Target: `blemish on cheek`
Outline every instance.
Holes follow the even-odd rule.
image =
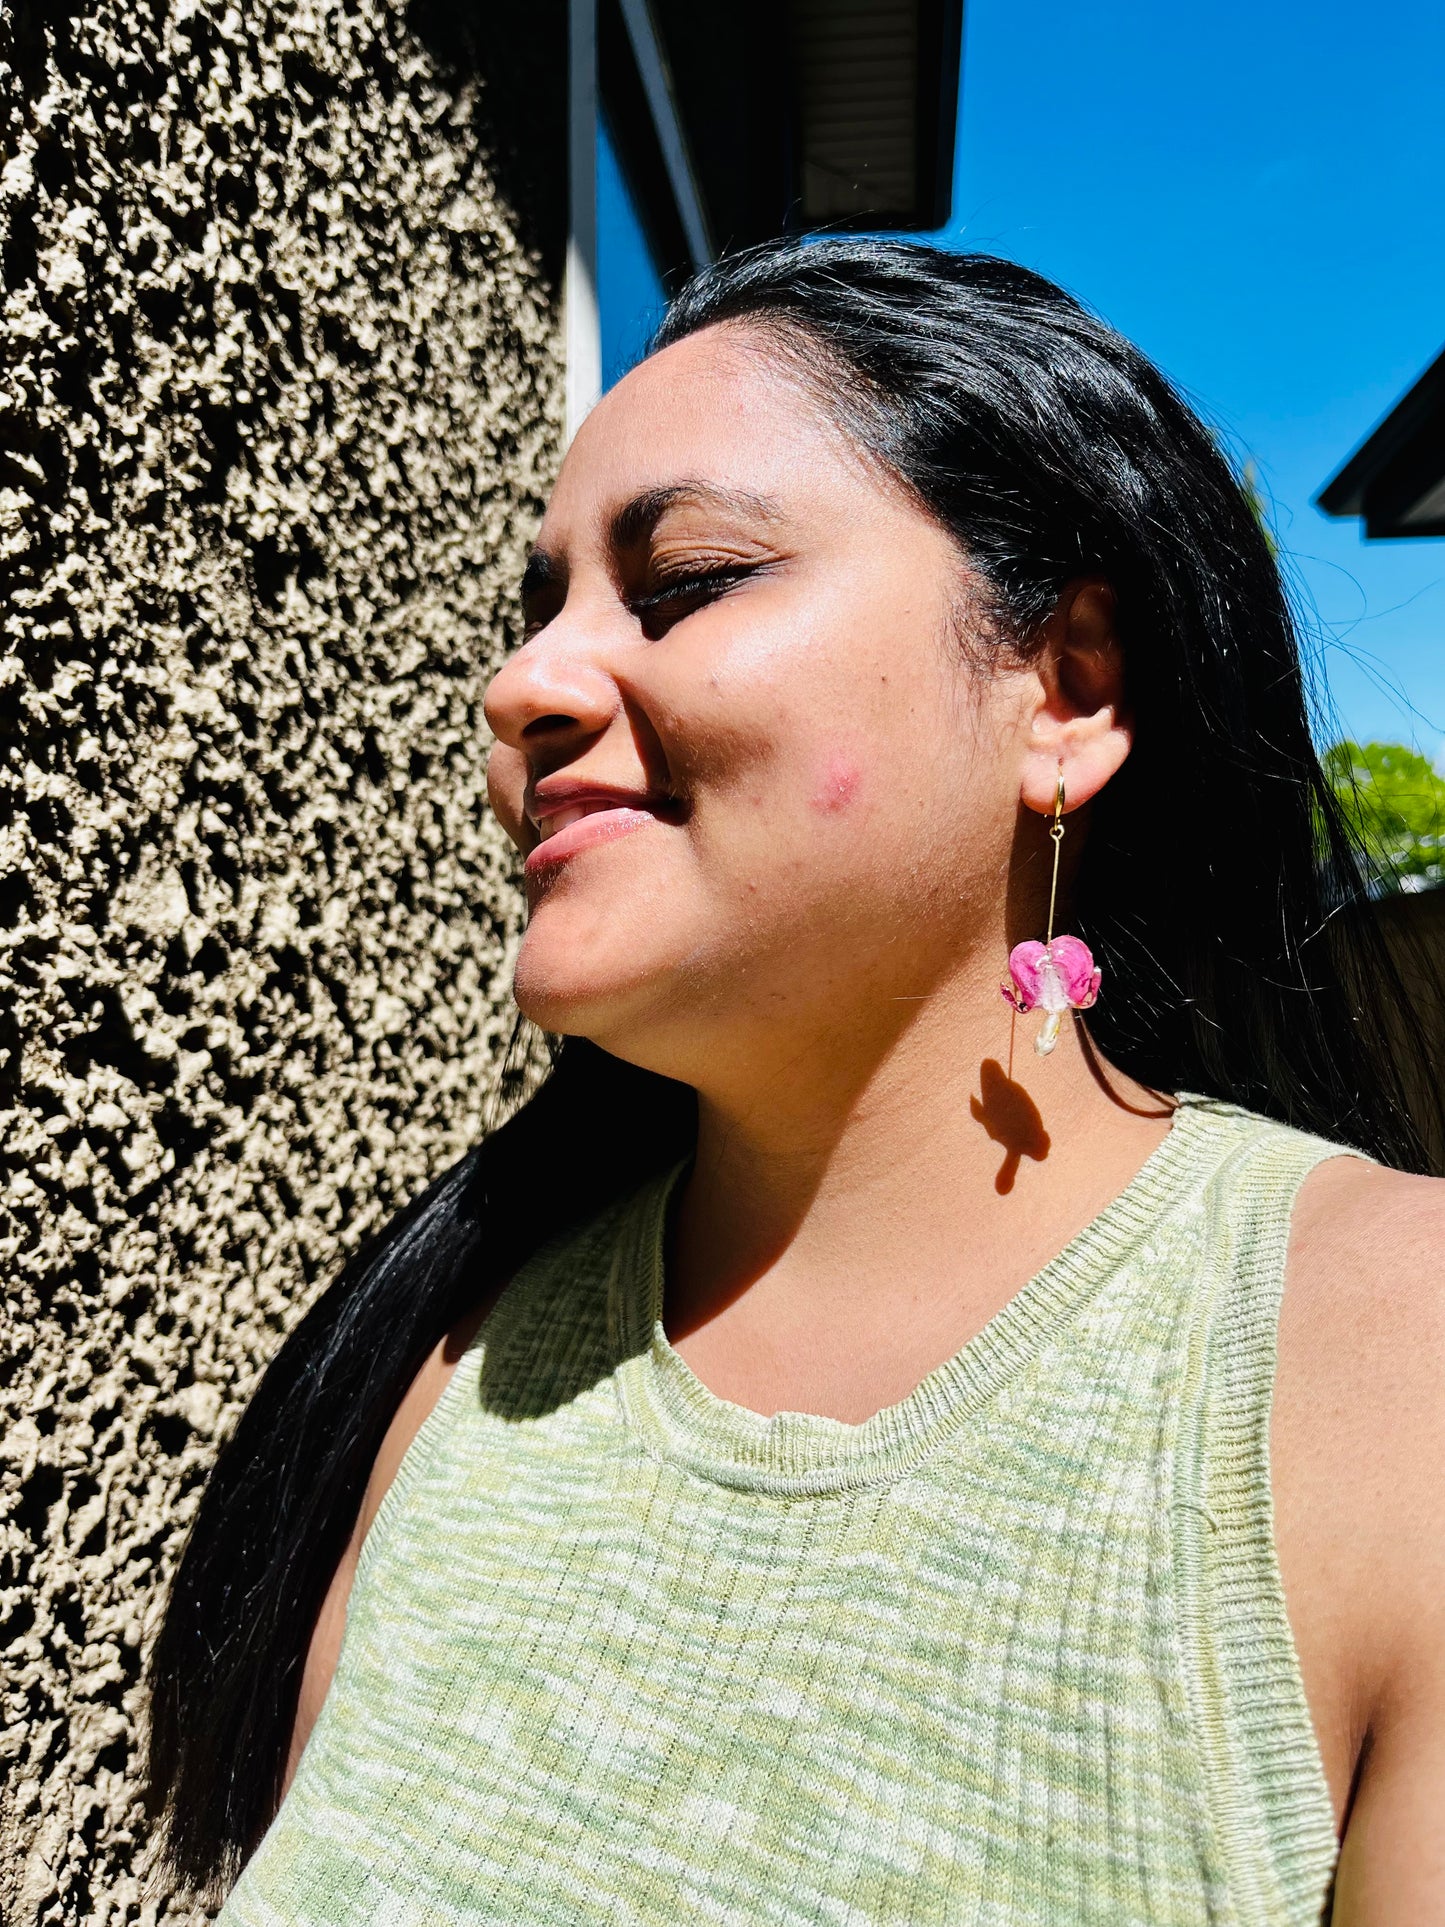
[[[822,814],[837,814],[847,809],[856,798],[862,781],[862,771],[856,762],[842,753],[836,752],[827,759],[818,785],[811,799],[812,806]]]

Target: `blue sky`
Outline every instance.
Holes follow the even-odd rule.
[[[597,145],[598,297],[601,339],[602,385],[604,392],[641,358],[652,329],[665,307],[665,293],[615,149],[606,114],[599,116]]]
[[[1332,522],[1311,505],[1315,493],[1445,343],[1445,7],[1437,0],[1393,0],[1367,8],[1332,0],[1213,0],[1208,9],[1132,0],[967,0],[953,218],[938,240],[1008,255],[1059,280],[1150,353],[1258,473],[1329,707],[1319,732],[1415,743],[1436,760],[1445,748],[1445,539],[1364,543],[1355,522]],[[615,379],[641,350],[658,288],[604,137],[599,157],[600,285],[605,380]]]
[[[1151,354],[1257,471],[1337,715],[1347,734],[1417,742],[1435,759],[1445,742],[1445,539],[1364,543],[1355,522],[1334,522],[1312,507],[1312,496],[1445,343],[1445,8],[1436,0],[1394,0],[1366,8],[1336,0],[1215,0],[1205,9],[1142,0],[1036,0],[1025,10],[1007,0],[967,0],[953,219],[941,239],[1007,255],[1058,279]]]

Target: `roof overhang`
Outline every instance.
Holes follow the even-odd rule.
[[[1362,516],[1367,539],[1445,536],[1445,356],[1443,352],[1386,416],[1315,499],[1324,512],[1336,517]]]
[[[963,0],[602,0],[597,22],[603,100],[644,204],[662,270],[684,272],[697,263],[700,230],[714,251],[816,229],[925,230],[945,225],[951,210]],[[655,147],[656,114],[639,110],[662,96],[663,81],[648,85],[649,34],[675,121],[698,216],[683,246],[685,223],[677,218],[677,164]]]

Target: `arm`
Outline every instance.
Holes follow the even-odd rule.
[[[1437,1657],[1432,1680],[1423,1676],[1414,1686],[1402,1680],[1398,1704],[1381,1710],[1378,1732],[1368,1739],[1340,1860],[1332,1927],[1380,1927],[1407,1922],[1423,1927],[1445,1921],[1445,1699]]]
[[[1385,1927],[1388,1922],[1445,1923],[1445,1276],[1445,1184],[1337,1159],[1307,1180],[1296,1212],[1281,1325],[1273,1452],[1280,1559],[1308,1697],[1343,1832],[1333,1927]]]

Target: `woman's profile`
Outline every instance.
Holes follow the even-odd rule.
[[[836,240],[725,257],[677,297],[647,358],[598,404],[568,451],[523,584],[527,637],[490,686],[492,803],[523,858],[530,915],[514,981],[519,1010],[560,1043],[537,1093],[384,1233],[301,1322],[266,1374],[209,1485],[153,1659],[152,1787],[177,1872],[221,1892],[233,1927],[632,1922],[1311,1923],[1445,1920],[1445,1509],[1438,1262],[1445,1207],[1403,1098],[1392,969],[1368,918],[1356,859],[1311,745],[1298,647],[1271,547],[1213,437],[1144,357],[1047,281],[1003,261],[900,243]]]

